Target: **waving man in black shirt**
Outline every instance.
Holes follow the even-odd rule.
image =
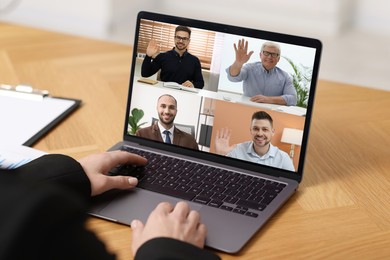
[[[146,56],[142,64],[141,73],[142,77],[149,77],[155,74],[161,69],[160,77],[161,81],[168,82],[175,82],[184,86],[194,88],[203,88],[204,82],[201,70],[201,65],[198,58],[187,51],[187,48],[190,42],[191,30],[185,26],[178,26],[175,30],[175,37],[174,35],[175,46],[172,50],[159,54],[157,42],[152,39],[149,43],[146,52]]]

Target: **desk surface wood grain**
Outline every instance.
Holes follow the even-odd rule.
[[[384,259],[390,256],[390,93],[356,86],[320,80],[318,85],[305,169],[304,179],[297,193],[245,247],[238,255],[220,254],[223,259],[271,259],[275,258],[304,259],[330,258],[335,259]],[[0,84],[30,84],[35,87],[49,90],[52,95],[83,99],[83,106],[36,143],[33,147],[52,153],[63,153],[78,158],[90,153],[103,151],[122,138],[123,126],[132,52],[131,46],[117,44],[8,24],[0,23]],[[126,226],[90,217],[86,225],[106,243],[109,250],[116,253],[119,259],[131,259],[131,229]]]

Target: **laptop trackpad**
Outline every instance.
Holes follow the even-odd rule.
[[[95,215],[129,225],[133,219],[138,219],[145,223],[151,211],[161,202],[168,202],[173,205],[182,200],[145,190],[137,189],[130,192],[124,192],[116,195],[116,197],[104,207],[97,212],[94,212],[94,216]],[[191,208],[191,209],[199,211],[202,206],[194,203],[188,202]]]

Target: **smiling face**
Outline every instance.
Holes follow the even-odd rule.
[[[157,109],[160,122],[164,127],[166,129],[170,129],[173,125],[173,123],[177,113],[177,105],[176,100],[172,97],[168,95],[164,95],[159,98],[157,105]]]
[[[184,31],[177,31],[175,34],[175,38],[174,36],[176,50],[180,53],[185,51],[187,48],[189,44],[190,40],[190,35],[188,32]]]
[[[274,134],[274,130],[272,125],[270,121],[266,119],[253,119],[251,124],[250,131],[250,132],[254,146],[255,151],[261,155],[265,154],[268,151],[270,143]]]
[[[280,51],[277,47],[273,46],[270,46],[264,45],[260,53],[260,59],[264,68],[268,71],[272,69],[276,66],[280,59]]]

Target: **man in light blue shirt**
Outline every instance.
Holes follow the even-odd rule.
[[[263,111],[257,111],[252,116],[250,131],[253,140],[230,146],[229,145],[231,133],[229,129],[221,129],[217,134],[215,143],[216,153],[239,159],[284,169],[292,171],[295,171],[293,163],[291,159],[287,153],[272,145],[271,141],[275,131],[273,127],[273,119],[269,114]]]
[[[233,64],[228,68],[226,70],[229,80],[233,82],[239,82],[243,81],[243,94],[246,96],[251,97],[250,101],[261,103],[268,103],[295,106],[297,101],[297,94],[290,77],[286,72],[276,66],[280,59],[280,55],[281,53],[279,44],[272,42],[266,42],[262,45],[260,53],[260,61],[252,63],[245,64],[250,58],[253,53],[253,51],[248,52],[248,42],[243,39],[238,41],[238,45],[234,44],[235,54],[236,58]]]
[[[233,150],[227,154],[227,156],[244,160],[261,164],[280,168],[293,171],[295,170],[291,160],[287,153],[281,150],[277,147],[269,143],[269,149],[267,153],[262,156],[256,153],[254,146],[254,141],[249,141],[243,143],[237,144]]]

